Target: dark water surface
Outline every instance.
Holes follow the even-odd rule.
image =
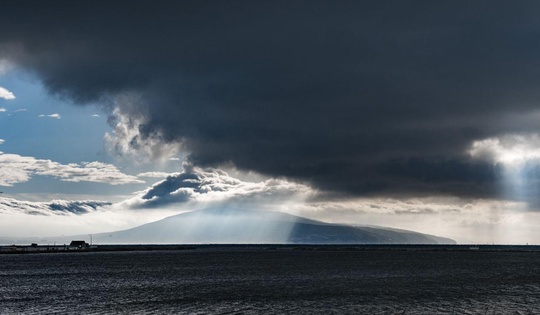
[[[319,314],[341,313],[350,314],[540,314],[540,252],[428,251],[323,251],[279,249],[275,250],[256,249],[248,250],[198,249],[179,251],[96,252],[62,254],[0,255],[0,314],[238,314],[272,313]]]

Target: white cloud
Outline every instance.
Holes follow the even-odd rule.
[[[182,148],[181,144],[173,143],[165,143],[159,133],[155,133],[147,137],[142,136],[138,129],[144,124],[143,118],[132,115],[125,115],[117,108],[112,116],[116,121],[113,131],[105,134],[104,140],[107,149],[113,154],[120,157],[126,157],[135,162],[142,164],[152,162],[165,162],[171,158],[173,158],[179,154]],[[130,97],[117,98],[117,102],[127,102],[132,101]]]
[[[18,109],[13,112],[17,113],[20,112],[24,112],[28,110],[26,109],[22,108],[24,109]]]
[[[91,114],[91,117],[98,118],[101,116],[97,114],[93,114],[92,116]]]
[[[6,99],[7,100],[11,100],[16,98],[14,94],[5,88],[0,86],[0,98]]]
[[[8,110],[5,108],[0,108],[0,112],[5,112]]]
[[[540,159],[540,134],[511,134],[505,136],[489,138],[476,141],[473,142],[470,147],[468,153],[474,158],[494,163],[513,164],[518,164],[532,160]]]
[[[0,186],[11,186],[14,184],[28,181],[32,175],[43,175],[55,177],[63,181],[76,182],[90,182],[105,183],[113,185],[129,184],[134,183],[145,183],[143,181],[134,176],[125,174],[119,171],[114,165],[98,162],[85,162],[78,164],[74,163],[68,164],[62,164],[49,160],[36,159],[35,157],[22,156],[15,154],[6,154],[0,151]]]
[[[45,117],[57,119],[61,119],[61,115],[57,113],[53,113],[55,114],[46,115],[44,114],[40,114],[38,117],[42,118]]]
[[[281,204],[294,200],[304,200],[315,193],[310,187],[280,179],[271,179],[259,182],[247,182],[232,177],[222,170],[216,169],[202,169],[184,164],[184,172],[171,174],[165,179],[155,184],[142,192],[137,196],[124,202],[128,208],[143,208],[166,207],[173,204],[189,203],[192,207],[195,204],[227,203],[254,205],[259,208]]]
[[[145,173],[141,173],[137,174],[137,177],[141,177],[156,178],[165,178],[170,175],[170,173],[162,172],[143,172]]]
[[[5,141],[4,139],[0,139],[0,145],[6,142]]]

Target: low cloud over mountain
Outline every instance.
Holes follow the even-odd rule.
[[[184,163],[184,170],[180,173],[171,174],[164,179],[142,192],[136,197],[128,200],[121,204],[134,208],[148,208],[172,206],[179,204],[191,202],[193,204],[215,203],[228,204],[251,204],[260,207],[269,206],[277,202],[281,203],[287,200],[304,198],[314,195],[314,191],[309,187],[284,180],[273,179],[257,182],[246,182],[230,176],[222,170],[210,168],[203,169]]]

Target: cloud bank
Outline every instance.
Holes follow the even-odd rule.
[[[248,182],[236,179],[219,170],[186,167],[183,172],[174,174],[128,200],[113,204],[107,202],[54,200],[49,202],[30,202],[0,197],[0,213],[3,236],[16,235],[26,236],[47,234],[52,236],[120,230],[157,220],[182,211],[209,208],[223,209],[268,210],[285,212],[328,222],[355,225],[378,225],[412,230],[451,237],[463,242],[500,243],[519,243],[530,242],[538,237],[537,221],[540,213],[526,211],[527,205],[522,202],[468,199],[454,197],[404,198],[399,199],[389,198],[323,198],[315,191],[302,185],[275,180]],[[8,222],[32,222],[33,228],[28,228],[28,224],[14,230]]]
[[[106,139],[116,151],[127,155],[135,149],[153,158],[170,157],[171,150],[181,148],[196,166],[213,167],[228,164],[274,177],[283,177],[307,183],[318,189],[354,196],[398,196],[447,195],[495,198],[500,196],[500,171],[493,162],[471,157],[467,152],[474,142],[510,134],[537,133],[540,73],[536,67],[540,46],[534,44],[540,31],[540,3],[526,0],[519,5],[496,1],[405,2],[401,1],[279,1],[263,2],[247,1],[153,1],[112,1],[97,4],[93,1],[7,2],[0,13],[0,29],[10,29],[0,33],[0,57],[36,75],[51,93],[69,98],[78,103],[101,102],[115,117],[115,132]]]
[[[77,201],[55,200],[48,202],[40,202],[22,201],[10,198],[0,198],[0,214],[16,214],[39,215],[49,216],[52,215],[79,215],[94,212],[99,208],[112,205],[108,202],[96,201]]]
[[[113,165],[100,162],[90,162],[63,164],[49,160],[39,159],[32,157],[4,153],[0,151],[0,186],[10,186],[28,181],[33,175],[50,176],[57,178],[63,181],[74,182],[89,182],[104,183],[114,185],[145,183],[143,181],[134,176],[125,174],[120,171]]]

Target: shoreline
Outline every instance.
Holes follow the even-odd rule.
[[[377,244],[375,245],[367,244],[261,244],[109,244],[105,245],[95,245],[85,248],[67,248],[61,249],[45,245],[34,246],[10,245],[0,247],[0,255],[5,254],[34,254],[67,253],[110,252],[145,251],[258,251],[361,251],[401,251],[458,252],[540,252],[540,245],[467,245],[463,244],[457,245],[414,245],[406,244],[402,245],[388,244]]]

